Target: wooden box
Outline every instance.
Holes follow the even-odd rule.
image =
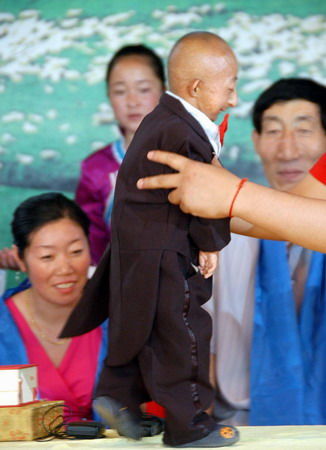
[[[63,409],[64,401],[37,401],[26,405],[6,407],[0,407],[0,441],[19,441],[36,439],[47,436],[47,431],[51,425],[52,430],[55,425],[59,425],[62,421]]]

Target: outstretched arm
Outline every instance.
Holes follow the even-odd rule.
[[[313,196],[316,191],[316,198],[304,198],[300,196],[289,193],[281,192],[252,183],[246,183],[239,194],[234,206],[233,212],[235,216],[242,218],[255,225],[249,225],[242,221],[236,219],[232,219],[231,224],[232,231],[241,234],[269,239],[274,238],[263,230],[266,230],[282,239],[293,242],[316,251],[326,252],[326,241],[324,238],[326,223],[326,187],[313,178],[311,175],[308,175],[309,181],[307,185],[309,191],[301,192]],[[320,195],[323,190],[323,197]]]
[[[323,236],[326,228],[326,186],[319,182],[310,174],[292,191],[310,198],[303,198],[298,195],[277,191],[248,181],[244,184],[237,197],[233,207],[233,215],[237,217],[231,220],[231,228],[233,232],[259,238],[278,239],[284,239],[321,252],[326,252],[326,240]],[[158,151],[151,151],[148,156],[150,160],[169,165],[177,173],[160,175],[139,180],[137,186],[141,189],[149,189],[166,188],[173,189],[169,195],[169,201],[180,206],[184,212],[208,218],[220,218],[228,216],[230,206],[240,181],[238,177],[223,168],[193,161],[175,154]]]

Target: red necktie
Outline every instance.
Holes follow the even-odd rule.
[[[220,140],[221,146],[223,145],[224,137],[226,130],[227,132],[228,124],[228,120],[229,114],[226,114],[221,124],[219,125],[218,125],[220,137]]]

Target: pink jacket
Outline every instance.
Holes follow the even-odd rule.
[[[93,153],[81,162],[81,175],[76,191],[75,200],[85,212],[89,218],[91,223],[90,228],[90,243],[92,259],[92,263],[96,265],[99,261],[106,247],[110,240],[110,222],[116,178],[120,165],[125,154],[122,138]]]

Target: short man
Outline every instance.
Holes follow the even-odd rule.
[[[126,437],[140,439],[142,432],[139,420],[141,416],[140,405],[151,398],[166,408],[166,417],[163,441],[165,445],[187,447],[219,447],[233,444],[239,439],[238,430],[220,425],[206,413],[213,400],[214,393],[209,382],[209,350],[212,317],[200,306],[211,297],[211,284],[209,278],[213,273],[217,263],[217,253],[230,241],[229,220],[202,220],[184,213],[167,201],[168,193],[143,191],[137,190],[136,181],[141,175],[157,174],[160,168],[146,159],[147,150],[164,144],[171,152],[177,152],[208,164],[219,164],[217,158],[221,142],[220,130],[214,122],[219,114],[237,103],[236,83],[238,67],[235,55],[226,42],[215,34],[207,32],[193,32],[182,37],[174,46],[168,59],[169,91],[161,96],[159,105],[142,121],[129,147],[118,173],[112,217],[111,253],[104,254],[92,281],[101,273],[104,261],[110,262],[110,269],[104,269],[103,286],[110,287],[110,294],[90,295],[85,304],[97,309],[103,297],[109,308],[110,326],[108,355],[96,390],[95,409],[110,426]],[[84,317],[88,328],[95,315],[86,313],[84,300],[77,305],[78,327]],[[77,324],[71,320],[72,328]]]
[[[326,262],[323,254],[309,251],[295,245],[272,241],[259,241],[255,239],[233,235],[231,244],[221,252],[220,263],[215,275],[213,297],[215,330],[212,342],[212,351],[215,357],[215,369],[217,397],[215,408],[215,416],[224,423],[261,425],[310,424],[326,424],[326,410],[324,402],[326,387],[321,368],[326,364],[326,345],[324,331],[326,324],[323,302],[326,298],[326,289],[323,269]],[[313,165],[326,150],[326,88],[310,80],[293,78],[277,81],[259,97],[254,106],[253,115],[254,128],[253,139],[256,151],[261,158],[267,180],[274,189],[288,190],[302,179]]]

